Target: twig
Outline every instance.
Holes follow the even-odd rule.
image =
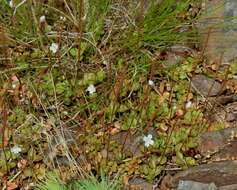
[[[24,4],[27,0],[22,0],[19,4],[18,3],[14,9],[13,16],[15,16],[17,9]]]

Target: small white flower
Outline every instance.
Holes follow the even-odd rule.
[[[46,19],[45,15],[42,15],[39,20],[40,23],[43,23],[47,20]]]
[[[9,1],[9,5],[12,9],[14,6],[13,1],[11,0]]]
[[[92,94],[96,92],[96,89],[94,85],[93,84],[89,85],[87,89],[85,90],[89,92],[89,94]]]
[[[153,135],[149,134],[148,135],[143,137],[143,142],[144,140],[145,147],[149,147],[149,146],[154,144],[154,139],[153,141],[152,136]]]
[[[66,21],[66,17],[60,16],[60,20],[62,21]]]
[[[188,101],[185,106],[186,109],[188,109],[192,107],[192,102],[190,101]]]
[[[17,154],[21,152],[23,150],[17,145],[16,145],[10,149],[11,153],[13,154]]]
[[[49,49],[51,50],[49,51],[53,51],[51,52],[55,54],[58,50],[58,44],[56,43],[52,43]]]
[[[16,84],[12,84],[12,88],[15,89],[16,88]]]
[[[148,85],[153,86],[155,85],[154,81],[150,80],[148,81]]]

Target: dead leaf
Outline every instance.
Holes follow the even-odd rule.
[[[19,186],[14,182],[7,182],[6,189],[9,190],[13,190],[17,188]]]
[[[18,161],[17,165],[19,169],[24,169],[26,166],[28,161],[25,159],[20,159],[22,160]]]

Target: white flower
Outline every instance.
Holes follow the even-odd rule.
[[[15,89],[17,85],[16,84],[12,84],[12,88]]]
[[[175,105],[171,108],[174,110],[178,109],[177,108],[177,106]]]
[[[10,149],[11,153],[13,154],[17,154],[21,152],[23,150],[17,145],[16,145]]]
[[[149,134],[148,135],[143,137],[143,142],[144,140],[145,147],[149,147],[149,146],[154,144],[154,139],[153,141],[152,136],[153,135]]]
[[[85,90],[89,92],[89,94],[92,94],[96,92],[96,89],[94,85],[93,84],[89,85],[87,89]]]
[[[56,53],[58,50],[58,44],[56,43],[52,43],[49,49],[51,49],[49,50],[53,52],[51,53]]]
[[[186,109],[188,109],[192,107],[192,102],[190,101],[188,101],[185,106]]]
[[[47,20],[46,19],[45,15],[42,15],[39,20],[40,23],[43,23]]]
[[[149,80],[148,83],[148,85],[153,86],[155,85],[154,82],[155,81]]]
[[[9,1],[9,5],[12,9],[14,7],[13,2],[12,0]]]
[[[66,21],[66,17],[60,16],[60,20],[62,21]]]

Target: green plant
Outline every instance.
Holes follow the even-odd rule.
[[[58,175],[52,172],[51,173],[47,173],[49,174],[45,177],[45,181],[43,181],[38,184],[37,185],[35,189],[38,190],[67,190],[67,188],[62,182],[59,178]]]
[[[80,180],[75,181],[67,185],[64,184],[60,179],[57,174],[56,174],[52,172],[48,174],[45,180],[46,181],[41,182],[36,186],[36,190],[119,190],[120,188],[120,184],[118,179],[116,177],[114,180],[110,181],[110,179],[104,175],[101,175],[101,180],[99,180],[93,175],[89,175],[87,178]]]
[[[192,44],[195,40],[195,29],[190,29],[192,24],[196,18],[187,18],[186,14],[189,6],[192,0],[184,0],[177,2],[176,0],[154,1],[149,1],[150,5],[144,16],[144,18],[139,25],[135,27],[131,26],[132,28],[126,36],[125,46],[133,51],[136,47],[139,48],[146,46],[156,48],[165,48],[170,45],[179,43],[190,42],[192,38]],[[130,34],[130,38],[126,37]]]

